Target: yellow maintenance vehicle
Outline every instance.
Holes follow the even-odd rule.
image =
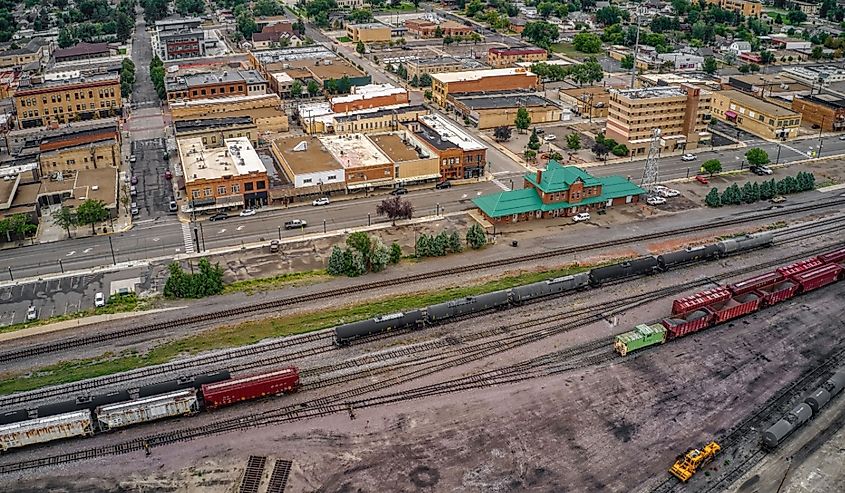
[[[715,442],[711,442],[702,449],[691,449],[679,457],[669,471],[672,474],[684,482],[690,479],[697,471],[700,468],[711,461],[720,450],[720,446]]]

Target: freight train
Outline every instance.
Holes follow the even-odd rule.
[[[228,371],[174,380],[138,388],[67,401],[30,410],[13,411],[2,415],[4,419],[0,425],[0,452],[22,447],[73,437],[87,436],[133,425],[181,415],[191,416],[205,409],[209,410],[271,395],[293,392],[299,387],[299,373],[296,367],[290,366],[258,374],[232,378]]]
[[[484,311],[518,305],[540,298],[593,287],[637,276],[653,274],[693,263],[721,258],[728,255],[768,246],[773,243],[773,235],[770,231],[723,240],[713,244],[694,247],[655,256],[647,256],[618,263],[594,268],[589,271],[471,297],[440,303],[421,309],[387,315],[341,325],[335,328],[335,341],[337,345],[346,345],[356,339],[398,329],[417,328]]]
[[[837,250],[781,267],[774,271],[735,283],[707,290],[673,301],[670,315],[655,323],[637,325],[634,330],[617,335],[614,340],[614,349],[622,356],[637,350],[669,341],[757,311],[764,307],[771,306],[789,299],[799,294],[808,292],[838,281],[845,277],[845,247]]]

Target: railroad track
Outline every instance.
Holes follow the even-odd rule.
[[[248,416],[241,416],[204,425],[151,436],[113,445],[42,458],[0,465],[0,474],[103,456],[121,454],[139,450],[145,445],[160,446],[198,438],[214,434],[318,417],[372,406],[492,385],[505,384],[611,362],[626,363],[640,356],[635,354],[623,359],[618,358],[608,349],[612,338],[607,338],[532,359],[526,362],[445,382],[392,394],[360,399],[361,396],[388,389],[443,370],[479,360],[581,325],[586,322],[602,319],[646,302],[649,298],[658,299],[672,293],[680,292],[711,281],[700,280],[650,293],[632,296],[615,302],[612,309],[586,311],[564,325],[555,324],[539,332],[525,334],[518,339],[501,341],[457,355],[443,355],[421,368],[414,368],[411,372],[337,393],[333,395]],[[818,252],[804,253],[733,272],[729,276],[777,265]],[[348,383],[361,377],[353,375],[339,378],[335,383]],[[556,317],[572,317],[571,312]],[[557,322],[546,317],[545,322]]]
[[[178,327],[211,321],[225,320],[240,316],[276,310],[285,306],[329,298],[423,281],[476,271],[532,261],[536,261],[536,255],[528,254],[519,256],[404,277],[377,281],[362,285],[333,289],[311,294],[301,295],[264,302],[146,325],[130,327],[124,327],[119,331],[113,331],[43,344],[38,344],[0,353],[0,361],[12,361],[101,343],[132,336],[173,329]],[[826,202],[773,211],[746,217],[729,219],[711,224],[695,226],[578,246],[560,248],[543,253],[545,258],[633,243],[748,223],[801,212],[816,211],[845,204],[845,199],[836,199]]]

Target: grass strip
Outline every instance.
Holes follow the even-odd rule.
[[[310,271],[287,273],[265,278],[252,279],[232,282],[228,284],[224,287],[223,294],[229,294],[239,292],[244,292],[247,294],[275,289],[293,284],[309,284],[327,280],[332,278],[323,268]]]
[[[154,301],[153,299],[139,300],[135,294],[130,294],[126,295],[112,295],[105,306],[96,308],[91,308],[61,315],[55,316],[45,319],[39,319],[29,322],[24,322],[0,327],[0,333],[5,333],[17,331],[22,329],[82,318],[97,315],[113,314],[126,312],[147,310],[151,308]]]
[[[0,395],[26,391],[52,385],[63,384],[169,362],[179,357],[211,350],[238,347],[252,344],[264,339],[304,333],[327,328],[380,315],[417,308],[454,299],[481,294],[572,274],[588,270],[590,266],[572,265],[558,269],[507,276],[479,284],[406,294],[343,307],[253,321],[211,329],[191,336],[157,346],[143,354],[129,351],[117,354],[107,353],[95,358],[71,360],[23,373],[8,373],[0,375]]]

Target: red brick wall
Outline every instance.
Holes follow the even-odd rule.
[[[408,93],[402,93],[377,97],[349,102],[338,103],[332,104],[332,110],[335,112],[339,112],[354,111],[364,109],[401,104],[409,103]]]

